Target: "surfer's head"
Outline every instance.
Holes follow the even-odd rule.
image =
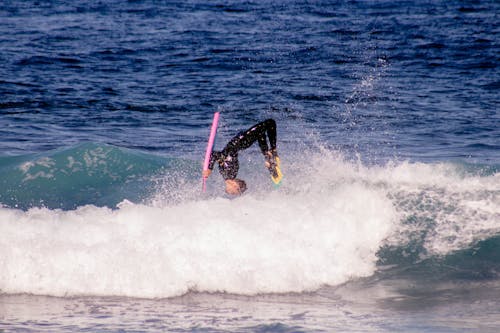
[[[240,179],[229,179],[225,180],[226,189],[226,193],[233,195],[240,195],[245,192],[247,188],[246,183],[246,182]]]

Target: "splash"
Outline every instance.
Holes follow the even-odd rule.
[[[25,210],[5,207],[0,209],[0,230],[3,236],[0,242],[0,288],[3,293],[28,293],[58,296],[75,295],[112,295],[155,298],[177,296],[189,291],[222,292],[245,294],[302,292],[316,290],[325,285],[335,285],[376,273],[380,248],[394,244],[410,251],[416,238],[420,243],[419,255],[439,255],[470,248],[477,242],[498,234],[500,177],[495,169],[479,171],[464,165],[407,163],[391,163],[381,166],[366,166],[359,162],[347,161],[337,152],[324,150],[319,153],[304,154],[301,161],[282,155],[285,180],[280,190],[273,189],[266,173],[256,173],[251,156],[241,171],[243,178],[251,179],[251,187],[247,195],[234,199],[223,196],[219,178],[211,179],[208,195],[201,195],[199,179],[193,180],[175,166],[163,175],[164,182],[159,182],[154,187],[156,194],[141,202],[122,201],[118,206],[110,208],[87,205],[68,210],[35,207]]]

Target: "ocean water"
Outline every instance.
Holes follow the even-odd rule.
[[[498,332],[500,328],[500,7],[499,1],[145,1],[38,1],[4,0],[0,6],[0,326],[0,332]],[[208,180],[208,192],[201,193],[201,165],[214,111],[222,112],[215,148],[220,148],[237,132],[269,117],[278,123],[278,147],[285,179],[279,188],[273,187],[257,146],[240,153],[240,177],[248,181],[249,190],[237,199],[227,196],[217,171]]]

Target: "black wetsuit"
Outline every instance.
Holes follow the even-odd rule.
[[[264,155],[270,151],[276,152],[276,122],[272,119],[268,119],[244,131],[239,133],[229,141],[223,150],[219,152],[215,151],[212,152],[209,165],[209,169],[212,170],[216,161],[219,166],[219,170],[222,176],[225,180],[230,179],[235,179],[239,169],[238,156],[238,152],[251,146],[257,140],[261,150]],[[266,133],[269,140],[269,147],[266,138]]]

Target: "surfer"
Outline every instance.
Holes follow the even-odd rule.
[[[238,152],[249,147],[257,140],[261,151],[265,158],[265,165],[268,169],[274,182],[278,184],[281,179],[281,175],[279,171],[279,159],[276,148],[276,122],[272,119],[268,119],[253,126],[247,130],[240,132],[229,141],[222,151],[213,151],[211,155],[208,170],[203,171],[203,177],[207,179],[217,161],[220,173],[225,181],[226,193],[234,195],[242,194],[247,189],[246,182],[236,177],[239,169]],[[267,141],[269,139],[269,146]]]

